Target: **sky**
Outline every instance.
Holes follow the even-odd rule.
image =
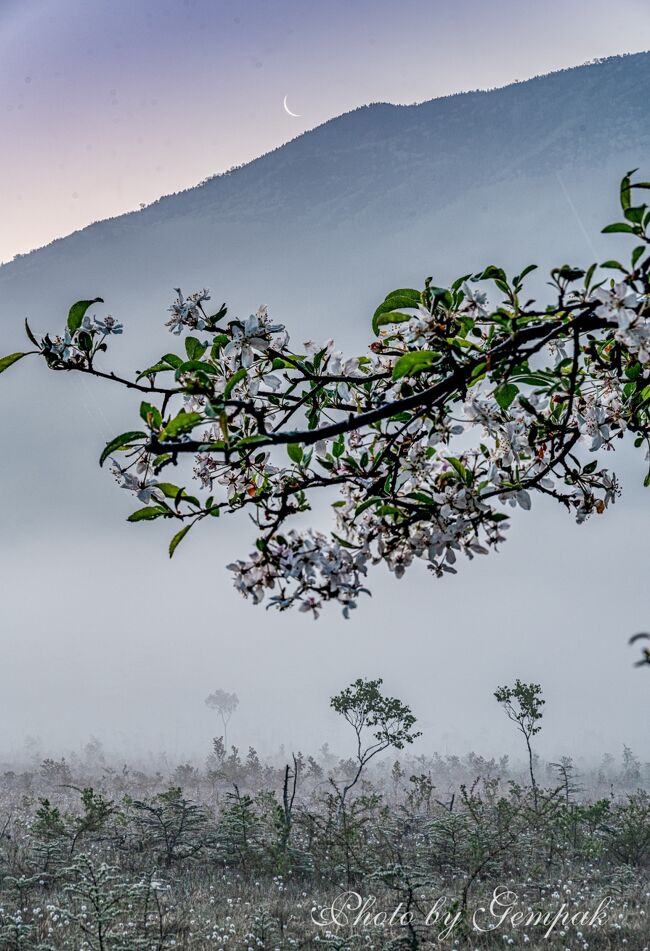
[[[328,708],[329,697],[357,675],[385,677],[387,689],[411,703],[425,735],[418,751],[499,753],[517,743],[490,692],[516,677],[542,681],[548,701],[541,754],[620,752],[624,740],[648,760],[647,678],[633,669],[626,638],[647,621],[647,572],[638,537],[647,508],[641,460],[623,460],[626,490],[612,514],[579,527],[545,502],[517,521],[502,554],[465,565],[457,578],[436,583],[420,566],[399,582],[380,569],[373,581],[373,595],[347,623],[334,608],[316,625],[301,615],[276,614],[240,601],[223,566],[250,544],[241,527],[197,537],[171,566],[165,551],[166,535],[123,522],[130,503],[96,467],[92,444],[120,431],[124,405],[104,420],[102,390],[90,392],[82,382],[37,374],[3,376],[2,406],[20,431],[15,453],[0,453],[0,484],[6,490],[0,539],[0,585],[7,600],[0,613],[0,755],[21,748],[26,736],[39,737],[43,755],[75,747],[94,733],[116,750],[164,750],[178,758],[206,752],[218,728],[202,700],[217,687],[237,691],[242,702],[229,731],[240,747],[317,749],[325,740],[344,752],[345,737]],[[370,102],[412,103],[467,89],[489,88],[613,54],[650,49],[650,7],[646,1],[510,0],[367,2],[148,2],[53,0],[0,0],[0,262],[100,219],[119,214],[253,158],[340,114]],[[64,448],[45,459],[33,449],[45,421]],[[300,119],[283,111],[283,96]],[[192,596],[174,597],[175,585]]]
[[[650,5],[644,0],[471,0],[329,0],[325,4],[291,0],[83,0],[0,0],[0,206],[4,226],[0,229],[0,263],[95,221],[127,211],[249,160],[342,113],[369,102],[411,103],[469,89],[489,88],[613,54],[650,48]],[[282,108],[285,94],[290,108],[301,118],[290,117]]]

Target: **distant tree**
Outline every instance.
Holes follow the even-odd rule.
[[[227,735],[227,727],[231,718],[239,704],[239,699],[236,693],[230,693],[221,689],[217,689],[205,699],[205,704],[211,709],[215,710],[218,714],[221,720],[223,727],[223,738],[224,752],[228,750]]]
[[[562,785],[564,791],[565,801],[568,808],[574,795],[580,790],[580,786],[575,782],[575,765],[571,756],[562,756],[558,762],[549,763],[549,768],[554,769],[557,773]]]
[[[211,764],[221,765],[226,758],[227,752],[223,736],[213,738],[213,750],[209,760]]]
[[[65,785],[70,783],[71,777],[70,767],[63,756],[60,761],[54,760],[50,758],[46,758],[40,765],[40,774],[48,783]]]
[[[84,756],[90,765],[103,765],[105,758],[103,745],[99,739],[93,736],[91,736],[84,748]]]
[[[541,696],[542,690],[539,684],[525,683],[518,679],[513,686],[499,687],[493,695],[502,706],[510,720],[515,723],[525,739],[528,754],[529,770],[535,806],[538,807],[538,794],[537,785],[534,773],[534,758],[531,743],[531,738],[541,731],[542,707],[546,702]]]
[[[348,794],[358,781],[364,769],[371,759],[388,748],[403,749],[406,744],[410,744],[422,734],[413,730],[416,720],[410,708],[398,699],[384,696],[381,691],[382,679],[366,680],[360,678],[331,699],[331,707],[344,718],[354,730],[356,742],[354,774],[344,784],[340,795],[343,805]]]
[[[29,354],[39,355],[52,370],[89,374],[142,394],[138,423],[109,441],[101,455],[101,464],[111,457],[115,478],[143,504],[128,517],[131,523],[165,519],[176,528],[168,550],[171,556],[193,526],[227,513],[250,512],[258,533],[253,554],[230,564],[237,589],[258,604],[267,596],[280,611],[297,604],[300,610],[317,618],[324,601],[338,601],[346,616],[364,592],[369,567],[383,561],[398,578],[418,558],[438,577],[455,570],[458,557],[485,554],[504,542],[509,508],[530,509],[535,495],[554,499],[581,521],[610,507],[621,490],[615,475],[601,463],[627,432],[637,448],[650,446],[650,207],[636,198],[650,182],[634,181],[628,172],[620,187],[621,220],[602,229],[634,240],[628,266],[614,259],[585,269],[563,264],[550,271],[551,300],[537,303],[525,285],[534,264],[512,277],[493,264],[441,288],[428,276],[422,289],[400,288],[388,294],[372,316],[373,340],[363,355],[345,359],[330,340],[291,346],[285,326],[269,317],[265,306],[245,319],[228,319],[226,304],[211,312],[207,289],[185,297],[179,289],[166,324],[175,335],[186,334],[182,353],[167,353],[130,379],[98,366],[110,340],[124,328],[113,316],[91,317],[91,308],[102,299],[76,301],[61,335],[37,335],[26,325],[32,349],[0,359],[0,373]],[[310,509],[313,494],[337,489],[332,533],[290,527],[291,518]],[[196,489],[165,480],[163,473],[189,455]],[[332,307],[345,306],[338,291]]]
[[[639,760],[634,754],[630,747],[624,744],[623,749],[622,761],[623,767],[623,779],[626,784],[631,785],[637,785],[641,780],[641,765]]]

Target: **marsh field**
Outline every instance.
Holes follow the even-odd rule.
[[[469,754],[461,757],[390,751],[368,764],[349,795],[341,795],[358,761],[339,759],[324,746],[319,752],[261,758],[253,748],[243,752],[217,738],[203,765],[149,761],[147,767],[115,764],[94,741],[76,756],[2,765],[0,785],[0,948],[123,951],[176,949],[338,949],[457,948],[642,949],[650,946],[650,764],[642,764],[628,747],[592,766],[577,768],[569,757],[552,764],[533,758],[536,786],[531,785],[527,764]]]

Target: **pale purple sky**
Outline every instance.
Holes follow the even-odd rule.
[[[0,0],[0,206],[3,224],[0,235],[0,263],[99,219],[124,212],[262,154],[332,117],[369,102],[413,103],[460,90],[491,87],[600,57],[650,48],[650,3],[641,0],[473,0],[366,0],[317,3],[295,0],[93,0]],[[294,120],[283,111],[283,96],[302,117]]]

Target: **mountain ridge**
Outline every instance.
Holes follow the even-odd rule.
[[[0,265],[0,280],[13,265],[100,227],[120,223],[136,227],[143,223],[203,212],[204,202],[222,198],[227,202],[220,210],[225,217],[250,216],[276,210],[275,205],[248,207],[244,196],[233,206],[233,190],[246,185],[250,176],[257,176],[257,183],[278,173],[278,162],[283,170],[287,169],[286,159],[294,167],[307,160],[312,166],[319,156],[313,153],[323,136],[340,138],[351,125],[354,137],[367,149],[371,147],[380,115],[390,120],[392,136],[419,133],[419,151],[424,159],[423,147],[435,145],[435,139],[428,137],[422,123],[413,121],[423,117],[431,124],[431,134],[440,118],[450,118],[455,125],[463,112],[468,112],[467,119],[471,119],[474,106],[479,105],[484,112],[497,103],[497,118],[503,119],[509,108],[512,121],[517,118],[517,103],[529,90],[534,92],[533,101],[528,100],[528,108],[537,107],[539,116],[539,100],[553,86],[557,92],[566,91],[566,83],[573,85],[573,92],[584,95],[586,85],[595,93],[607,73],[618,72],[618,80],[626,79],[629,87],[630,72],[637,69],[650,91],[650,51],[610,57],[585,64],[573,66],[494,88],[463,91],[411,104],[376,102],[365,104],[326,121],[250,161],[209,177],[195,185],[161,196],[144,208],[125,212],[95,221],[28,252],[16,255],[13,260]],[[548,150],[553,144],[551,132],[553,117],[547,109],[540,117],[545,118],[547,137],[537,153],[549,163],[557,152]],[[457,161],[459,143],[455,140],[452,161]],[[411,143],[410,160],[418,154]],[[558,148],[567,143],[556,135]],[[349,143],[339,143],[344,152],[349,150]],[[495,170],[492,165],[486,172],[494,178]],[[558,100],[553,96],[553,108],[558,111]],[[451,116],[437,114],[447,112],[451,107]],[[333,142],[328,142],[330,157]],[[505,161],[502,173],[509,167]]]

